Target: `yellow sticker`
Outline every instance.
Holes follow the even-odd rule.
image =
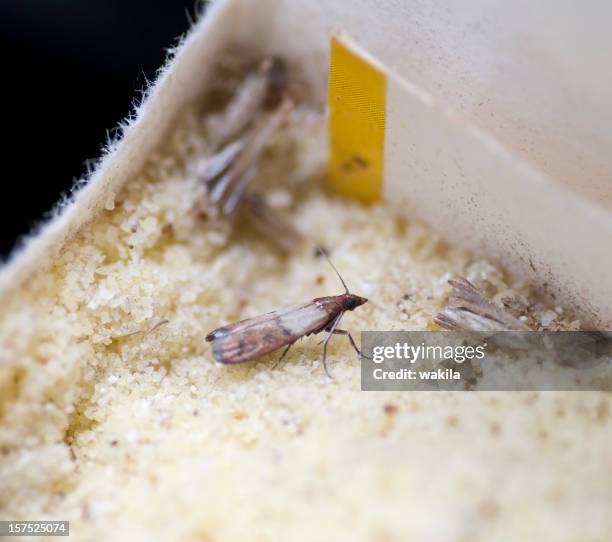
[[[356,46],[343,37],[333,37],[331,41],[331,55],[329,85],[329,125],[330,145],[329,180],[332,187],[342,195],[353,196],[365,202],[375,202],[381,197],[383,178],[386,100],[386,74],[365,54],[357,51]]]

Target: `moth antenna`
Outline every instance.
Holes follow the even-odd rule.
[[[316,246],[319,252],[324,255],[326,259],[337,275],[343,286],[347,294],[351,294],[346,284],[341,275],[337,269],[332,262],[328,255],[326,250],[324,248],[317,244]]]

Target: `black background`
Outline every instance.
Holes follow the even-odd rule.
[[[190,19],[203,10],[201,2],[175,0],[0,0],[0,41],[3,64],[2,90],[4,111],[3,194],[2,227],[0,231],[0,252],[4,259],[20,236],[41,220],[60,198],[86,170],[86,161],[98,157],[108,134],[131,109],[131,105],[148,81],[154,80],[156,71],[163,63],[167,51],[190,26]]]

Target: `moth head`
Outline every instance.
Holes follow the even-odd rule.
[[[348,293],[341,296],[343,297],[342,302],[342,306],[343,310],[347,311],[351,311],[367,302],[367,299],[350,293]]]

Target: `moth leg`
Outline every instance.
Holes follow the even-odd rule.
[[[295,342],[290,342],[287,346],[279,358],[272,367],[272,370],[276,369],[276,368],[281,362],[287,354],[289,350],[294,343]]]
[[[326,373],[329,378],[333,378],[332,377],[328,370],[326,360],[327,348],[329,341],[334,334],[335,330],[343,315],[341,312],[340,314],[334,321],[332,325],[329,330],[328,334],[324,341],[323,352],[323,366]]]
[[[170,322],[166,319],[160,321],[149,329],[143,329],[133,332],[121,335],[117,335],[112,338],[124,338],[133,336],[137,335],[141,335],[145,336],[148,335],[160,327]]]
[[[357,346],[355,341],[351,334],[348,330],[344,330],[336,329],[332,332],[335,334],[342,335],[346,335],[348,338],[352,346],[358,355],[359,357],[363,357],[367,359],[373,359],[363,354],[363,353]]]

